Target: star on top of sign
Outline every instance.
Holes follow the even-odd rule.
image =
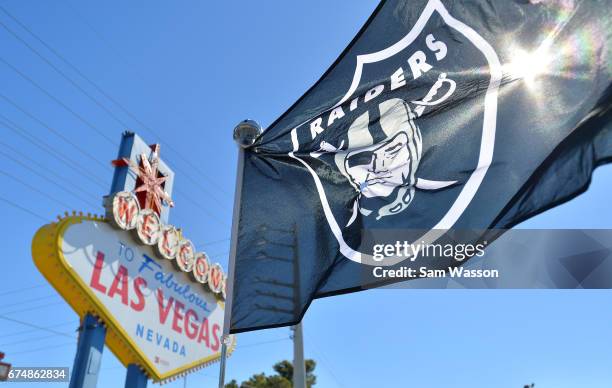
[[[155,144],[151,146],[152,151],[149,159],[144,152],[140,154],[140,164],[136,165],[134,162],[126,158],[114,161],[113,164],[118,167],[127,166],[137,175],[136,185],[134,191],[142,209],[151,209],[159,215],[162,209],[162,204],[165,203],[172,208],[174,204],[169,194],[164,189],[164,182],[168,179],[158,171],[159,161],[159,154],[160,144]]]

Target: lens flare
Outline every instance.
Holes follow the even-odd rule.
[[[523,79],[528,86],[533,86],[538,76],[547,72],[551,61],[551,57],[548,52],[544,47],[541,47],[531,53],[521,49],[513,49],[512,58],[510,62],[504,65],[504,72],[513,79]]]

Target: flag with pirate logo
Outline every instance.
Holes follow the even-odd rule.
[[[362,276],[364,269],[374,265],[372,247],[364,242],[372,232],[391,230],[413,241],[434,242],[444,238],[445,230],[510,228],[525,219],[574,197],[587,188],[594,167],[612,159],[612,137],[610,121],[611,35],[612,9],[605,0],[502,0],[461,2],[440,0],[382,1],[353,41],[315,85],[265,131],[245,153],[231,319],[232,333],[298,323],[312,299],[360,290],[377,282]],[[405,257],[394,257],[390,265],[400,265]],[[483,235],[473,235],[474,243],[482,240]],[[438,261],[441,269],[450,263]]]

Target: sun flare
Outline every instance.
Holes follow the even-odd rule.
[[[504,66],[506,74],[507,74],[514,79],[521,79],[529,86],[534,85],[538,77],[545,73],[550,63],[550,56],[546,50],[540,48],[532,52],[528,52],[522,49],[514,49],[512,52],[512,60]]]

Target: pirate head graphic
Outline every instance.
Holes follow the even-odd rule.
[[[354,212],[358,211],[365,215],[375,212],[377,219],[402,212],[410,203],[414,195],[416,179],[415,175],[421,158],[422,150],[422,141],[420,131],[410,117],[412,113],[409,106],[403,101],[399,99],[391,99],[380,104],[380,125],[386,136],[381,142],[373,143],[373,138],[368,131],[369,113],[365,112],[354,121],[348,132],[348,150],[335,153],[335,162],[338,168],[348,179],[351,184],[359,194],[355,201]],[[393,196],[387,204],[378,208],[370,199],[381,198],[388,198]],[[349,224],[356,218],[356,213]],[[358,147],[352,146],[359,143]]]
[[[339,244],[341,253],[359,264],[368,255],[359,251],[351,236],[355,236],[356,228],[411,228],[411,220],[427,218],[429,233],[422,238],[431,240],[435,230],[452,228],[474,197],[492,160],[494,142],[497,90],[501,77],[501,65],[491,46],[471,28],[451,16],[440,1],[433,0],[428,2],[420,18],[403,39],[377,52],[357,56],[355,71],[347,92],[335,105],[319,116],[294,128],[291,134],[293,151],[288,154],[306,167],[313,179],[326,220]],[[462,83],[474,80],[461,67],[486,69],[482,83],[485,87],[479,97],[470,99],[470,116],[461,121],[445,116],[442,110],[460,99]],[[463,153],[471,156],[461,161],[452,160],[454,144],[466,138],[470,149]],[[347,200],[346,191],[338,195],[338,188],[346,184],[354,193]],[[444,191],[434,209],[426,203],[439,193]],[[464,63],[456,61],[464,56]]]
[[[357,211],[366,216],[375,213],[376,219],[400,213],[408,207],[415,195],[415,189],[429,190],[442,188],[452,185],[456,181],[434,181],[416,177],[422,154],[422,139],[421,132],[415,120],[423,105],[418,105],[414,113],[411,109],[410,104],[401,99],[393,98],[379,104],[380,116],[378,122],[385,136],[376,144],[369,128],[370,116],[368,111],[360,115],[347,130],[348,142],[346,150],[335,150],[335,164],[359,194],[353,206],[353,215],[348,222],[347,227],[357,218]],[[423,101],[413,101],[413,104],[440,104],[452,95],[456,87],[455,82],[446,78],[446,74],[442,74]],[[446,93],[431,102],[445,82],[448,84]],[[380,206],[372,199],[386,198],[385,204]]]

